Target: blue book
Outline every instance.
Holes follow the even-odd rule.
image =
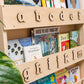
[[[79,5],[79,0],[66,0],[67,6],[69,8],[74,8],[79,9],[80,8]]]
[[[40,6],[41,6],[41,0],[4,0],[4,4],[12,5],[13,4],[21,4],[29,6],[37,6],[35,5]]]
[[[72,76],[66,79],[66,84],[75,84],[74,76]]]
[[[52,74],[47,76],[36,81],[37,83],[38,84],[57,84],[55,74],[54,73]]]
[[[24,47],[29,46],[33,45],[32,44],[32,38],[30,37],[26,37],[28,38],[23,38],[19,39],[20,44]]]
[[[31,83],[29,84],[37,84],[36,81]]]

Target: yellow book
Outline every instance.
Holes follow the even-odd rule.
[[[45,0],[41,0],[42,6],[42,7],[46,7],[46,1]]]

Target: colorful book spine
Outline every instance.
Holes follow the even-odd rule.
[[[60,0],[61,9],[62,8],[66,8],[66,4],[65,0]]]
[[[79,38],[79,31],[74,31],[70,32],[70,48],[73,48],[79,46],[80,43]]]
[[[52,8],[53,7],[52,0],[50,0],[50,7]]]
[[[58,37],[58,45],[59,51],[64,51],[68,49],[70,49],[70,42],[69,37],[69,33],[64,33],[66,34],[59,34]]]
[[[55,74],[54,73],[52,74],[47,76],[38,80],[37,79],[37,84],[57,84]]]
[[[46,7],[46,1],[45,0],[41,0],[42,6],[42,7]]]
[[[52,0],[52,4],[53,8],[55,8],[55,4],[54,0]]]

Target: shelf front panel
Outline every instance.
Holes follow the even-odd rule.
[[[83,78],[81,79],[80,80],[80,81],[74,84],[84,84],[84,78]]]
[[[4,30],[18,29],[29,28],[39,27],[50,26],[65,25],[79,24],[83,24],[84,22],[84,17],[83,10],[79,9],[69,9],[59,8],[55,8],[39,7],[32,7],[24,6],[8,5],[3,5],[5,6],[1,6],[3,15],[3,21],[5,25]]]
[[[28,83],[32,82],[41,78],[57,71],[64,68],[76,63],[81,61],[84,60],[84,45],[74,48],[61,52],[47,56],[40,59],[35,60],[30,62],[21,64],[22,65],[17,65],[17,66],[20,71],[24,81],[24,84],[28,84]]]

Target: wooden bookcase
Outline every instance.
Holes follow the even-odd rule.
[[[2,51],[8,54],[8,46],[7,41],[9,40],[22,38],[31,36],[30,35],[30,32],[32,28],[36,28],[36,27],[40,28],[49,27],[60,27],[60,33],[64,33],[69,32],[75,30],[80,30],[80,46],[61,52],[56,53],[42,58],[37,60],[26,63],[25,63],[18,65],[17,66],[20,71],[23,78],[24,84],[27,84],[41,78],[57,71],[66,67],[70,68],[75,66],[78,65],[80,66],[80,72],[81,70],[80,76],[81,74],[81,80],[76,84],[83,84],[84,78],[84,43],[84,10],[78,9],[63,9],[57,8],[59,9],[53,8],[49,8],[37,7],[33,7],[10,5],[12,6],[6,5],[2,5],[4,6],[0,6],[0,20],[2,20],[4,24],[5,25],[0,24],[0,51]]]

